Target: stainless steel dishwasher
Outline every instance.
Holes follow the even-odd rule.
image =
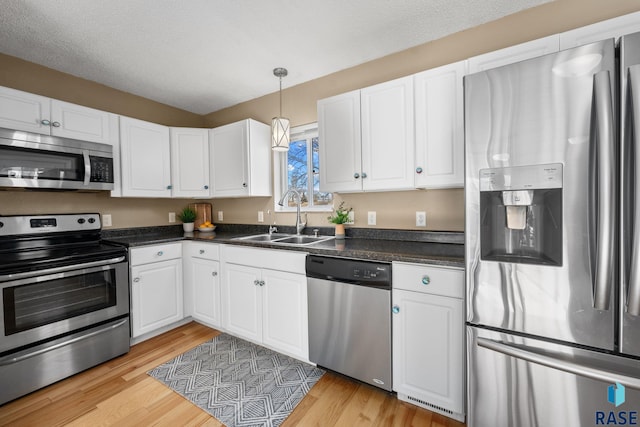
[[[312,255],[307,255],[306,268],[308,287],[309,337],[309,359],[320,366],[381,388],[388,391],[392,390],[391,327],[391,264]]]

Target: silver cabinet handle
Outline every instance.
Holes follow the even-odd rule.
[[[49,120],[43,119],[40,123],[45,126],[50,126],[51,124],[51,122]]]
[[[394,305],[392,308],[392,312],[395,314],[398,314],[400,311],[400,307],[398,305]]]
[[[204,188],[205,190],[210,188],[209,187],[208,185],[204,185]]]
[[[421,282],[424,285],[426,285],[430,284],[430,277],[427,275],[426,275],[422,277]]]
[[[200,254],[204,254],[205,252],[205,250],[204,249],[200,249],[199,252]]]
[[[353,173],[355,174],[353,175],[355,179],[361,178],[360,177],[359,173],[355,172],[357,173]]]
[[[167,189],[169,190],[172,189],[172,185],[167,185],[166,188]]]
[[[416,173],[421,174],[423,172],[423,168],[421,167],[417,167],[416,169]]]
[[[163,256],[163,251],[158,251],[157,254],[157,256]]]
[[[263,280],[260,281],[260,286],[265,286],[265,281]]]
[[[640,183],[632,179],[639,171],[640,160],[640,65],[629,66],[629,90],[628,92],[631,96],[627,103],[627,108],[633,112],[633,116],[629,118],[631,122],[625,124],[628,132],[634,136],[633,141],[628,141],[635,153],[635,158],[631,159],[632,167],[626,172],[630,178],[629,182],[633,187],[634,200],[632,218],[633,229],[632,246],[631,252],[630,271],[628,282],[626,311],[631,315],[636,316],[640,316],[640,234]]]
[[[59,122],[55,121],[52,124],[53,127],[59,127],[62,125]]]
[[[247,183],[242,183],[242,187],[245,188],[247,187]]]
[[[367,178],[367,175],[364,171],[362,174],[362,178],[364,179]]]
[[[257,279],[254,280],[254,285],[257,286],[258,286],[260,281]]]
[[[608,383],[619,383],[625,386],[633,389],[640,390],[640,378],[633,377],[618,373],[613,374],[610,372],[587,366],[581,363],[568,360],[563,355],[556,357],[529,351],[519,347],[485,338],[477,337],[477,345],[518,359],[548,367],[584,377]]]
[[[591,130],[591,142],[596,144],[595,155],[590,156],[590,173],[596,172],[595,180],[590,177],[589,203],[596,214],[595,219],[590,220],[590,240],[594,243],[591,257],[595,264],[593,291],[593,307],[598,310],[609,310],[614,262],[613,255],[616,221],[614,213],[615,195],[615,168],[613,106],[609,71],[605,70],[594,74],[594,90],[595,124]]]
[[[218,272],[214,271],[212,273],[213,278],[214,276],[215,278],[218,274]]]
[[[137,277],[133,279],[133,282],[137,283],[140,282],[140,278],[138,277]]]

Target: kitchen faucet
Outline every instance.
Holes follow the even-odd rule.
[[[301,195],[299,191],[293,188],[289,188],[283,195],[278,203],[282,207],[284,203],[284,200],[288,197],[291,192],[296,196],[295,202],[296,200],[296,235],[300,235],[302,230],[306,227],[306,222],[302,222],[301,215]]]

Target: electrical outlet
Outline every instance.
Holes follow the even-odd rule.
[[[355,221],[355,215],[354,211],[350,211],[348,215],[348,221],[345,223],[348,224],[353,225]]]
[[[168,222],[171,223],[175,223],[176,221],[176,216],[175,212],[169,212],[168,219],[169,217]]]
[[[368,225],[376,225],[376,212],[374,211],[369,211],[368,214],[367,219],[368,217]]]
[[[223,211],[218,211],[217,220],[219,221],[223,221]]]
[[[263,223],[264,221],[264,212],[262,211],[258,211],[258,221],[259,223]]]
[[[422,211],[417,211],[416,214],[416,226],[421,227],[426,227],[426,212]]]
[[[104,227],[108,227],[112,226],[112,218],[111,214],[103,214],[102,217],[102,224]]]

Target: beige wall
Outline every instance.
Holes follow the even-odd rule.
[[[494,50],[640,10],[639,0],[557,0],[550,3],[401,52],[289,88],[283,91],[283,113],[289,117],[294,126],[316,121],[316,100],[449,63]],[[124,115],[173,126],[197,126],[214,127],[250,117],[268,123],[279,107],[276,93],[209,114],[203,117],[8,56],[0,54],[0,85],[19,89]],[[168,224],[167,212],[176,212],[191,201],[184,199],[173,200],[127,199],[110,198],[106,193],[44,193],[0,191],[0,215],[45,212],[95,211],[112,214],[115,228]],[[463,230],[464,192],[457,189],[338,195],[337,200],[344,200],[356,212],[356,226],[366,226],[367,211],[377,211],[377,228],[415,228],[415,210],[426,211],[428,230]],[[257,211],[265,212],[265,223],[294,224],[294,214],[273,214],[273,198],[211,200],[215,211],[223,210],[225,223],[257,223]],[[326,226],[327,213],[315,213],[308,216],[309,226]],[[290,68],[296,64],[280,64]]]

